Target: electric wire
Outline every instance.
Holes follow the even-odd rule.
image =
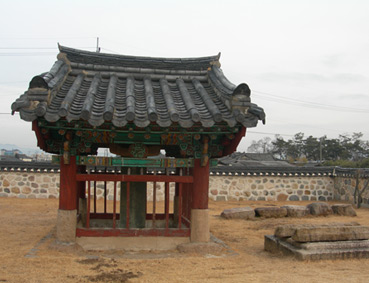
[[[356,108],[338,106],[308,101],[295,99],[293,98],[289,98],[268,93],[255,90],[252,91],[257,94],[256,97],[260,96],[266,100],[272,101],[274,102],[286,104],[295,105],[303,107],[318,109],[329,110],[342,112],[363,113],[369,113],[369,110]]]

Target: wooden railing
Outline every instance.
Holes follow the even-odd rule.
[[[86,218],[84,227],[78,227],[76,233],[77,237],[108,236],[165,236],[188,237],[190,234],[190,213],[189,204],[193,180],[193,176],[181,174],[182,169],[178,169],[178,175],[133,175],[123,174],[99,173],[90,174],[86,173],[80,174],[76,176],[78,182],[83,182],[86,184],[87,196],[87,200]],[[135,228],[130,226],[130,191],[132,182],[152,182],[153,194],[153,201],[152,212],[146,211],[146,220],[153,222],[150,228]],[[117,184],[121,182],[126,184],[126,201],[125,206],[126,210],[125,217],[125,227],[119,227],[116,222],[120,219],[120,215],[117,211],[117,203],[120,203],[117,199]],[[157,213],[157,183],[164,183],[164,213]],[[104,186],[104,197],[103,212],[99,213],[97,209],[97,182],[103,182]],[[178,199],[176,203],[177,214],[175,219],[174,211],[170,214],[170,183],[176,183],[176,190],[175,194]],[[113,182],[113,203],[112,212],[108,212],[107,205],[107,188],[108,182]],[[101,228],[92,227],[91,222],[95,219],[100,219],[111,220],[110,226]],[[165,225],[163,229],[156,226],[158,221],[164,221]],[[170,225],[170,220],[176,223],[175,227]]]

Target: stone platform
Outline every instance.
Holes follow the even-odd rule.
[[[331,225],[285,225],[277,227],[274,235],[265,235],[264,249],[269,252],[276,254],[291,255],[300,260],[344,259],[355,258],[369,258],[369,227],[360,225],[356,223],[335,223]]]

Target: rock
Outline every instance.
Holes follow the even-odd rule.
[[[292,205],[285,205],[287,206],[282,206],[282,208],[286,208],[287,210],[287,216],[290,217],[302,217],[307,215],[311,212],[309,210],[306,206]]]
[[[20,189],[17,187],[12,187],[11,190],[11,192],[15,194],[19,194],[20,193]]]
[[[287,215],[287,210],[286,208],[278,207],[259,207],[261,208],[256,208],[255,211],[256,216],[267,218],[277,218],[286,217]]]
[[[333,213],[338,215],[347,216],[357,216],[357,215],[351,204],[335,204],[331,206]]]
[[[313,242],[336,241],[359,240],[365,240],[369,239],[369,226],[328,226],[324,227],[320,226],[315,227],[303,227],[296,229],[292,239],[297,242]]]
[[[290,201],[299,201],[300,200],[299,196],[295,195],[291,195],[289,198]]]
[[[29,187],[23,187],[22,189],[22,193],[25,194],[30,194],[31,192],[31,188]]]
[[[250,207],[241,207],[237,208],[227,209],[222,212],[220,216],[226,219],[253,219],[255,216],[255,211]]]
[[[329,215],[333,213],[332,208],[326,203],[319,202],[315,203],[312,203],[307,206],[307,207],[309,210],[311,215],[320,216],[325,216]]]
[[[286,201],[288,197],[288,195],[282,193],[277,196],[277,201]]]

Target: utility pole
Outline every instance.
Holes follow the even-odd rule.
[[[100,53],[101,48],[99,46],[99,37],[97,37],[97,41],[96,50],[97,53]]]
[[[322,143],[323,137],[321,137],[320,140],[320,165],[322,162]]]

